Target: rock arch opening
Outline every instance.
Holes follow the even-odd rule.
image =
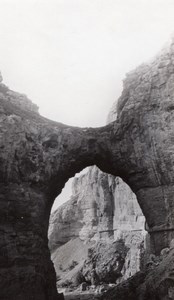
[[[145,237],[144,224],[144,216],[139,206],[135,195],[128,186],[119,178],[102,172],[95,166],[88,168],[87,172],[79,177],[74,178],[73,183],[72,194],[69,201],[65,203],[52,213],[50,219],[49,240],[51,253],[57,276],[57,282],[58,290],[76,290],[77,286],[83,283],[90,291],[90,285],[94,283],[95,281],[93,274],[99,279],[95,282],[99,286],[102,281],[109,284],[124,280],[135,274],[140,268],[142,261],[142,254],[144,250]],[[94,258],[100,255],[100,259]]]
[[[102,171],[115,176],[120,176],[131,188],[136,195],[146,219],[152,247],[155,254],[159,254],[161,250],[169,245],[174,236],[174,136],[174,116],[173,103],[174,91],[173,87],[174,75],[174,40],[150,63],[141,65],[133,72],[129,73],[124,81],[123,92],[118,102],[117,119],[106,126],[98,128],[78,128],[51,121],[39,115],[36,106],[25,96],[14,92],[4,85],[0,83],[0,186],[0,229],[2,233],[0,240],[0,279],[1,299],[15,299],[22,300],[28,298],[36,300],[59,300],[55,285],[56,279],[48,247],[48,239],[47,235],[49,218],[52,205],[56,196],[60,193],[66,181],[87,166],[97,165]]]

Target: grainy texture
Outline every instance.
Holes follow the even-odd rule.
[[[174,195],[174,84],[174,43],[172,42],[157,58],[147,65],[143,65],[128,75],[124,83],[124,89],[118,105],[118,116],[116,121],[104,127],[95,129],[88,128],[84,129],[69,127],[46,119],[38,115],[35,108],[21,106],[21,102],[14,99],[8,88],[1,83],[0,88],[0,150],[0,228],[1,232],[0,245],[0,258],[1,278],[0,283],[1,299],[54,299],[59,299],[56,293],[55,277],[47,245],[47,232],[50,209],[55,197],[59,194],[67,179],[87,166],[96,164],[102,171],[123,178],[136,194],[140,205],[145,216],[151,233],[151,244],[154,252],[159,253],[161,249],[167,246],[174,235]],[[22,102],[28,103],[24,98]]]

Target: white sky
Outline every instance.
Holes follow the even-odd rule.
[[[40,108],[40,112],[49,118],[72,125],[83,126],[100,126],[105,124],[107,115],[113,102],[120,95],[123,79],[126,73],[141,63],[146,61],[158,52],[174,31],[174,0],[0,0],[0,67],[5,83],[14,90],[27,94]]]

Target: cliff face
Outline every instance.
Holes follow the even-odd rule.
[[[111,238],[112,239],[117,239],[121,237],[125,231],[140,231],[144,229],[144,217],[137,201],[135,194],[130,189],[127,184],[122,181],[119,177],[115,177],[102,172],[95,166],[90,168],[87,173],[79,177],[75,177],[72,186],[72,195],[69,201],[65,203],[52,213],[50,220],[49,234],[50,246],[52,250],[57,246],[63,244],[73,238],[78,237],[82,240],[88,241],[90,239],[95,240]]]
[[[120,147],[124,159],[121,159],[122,166],[120,166],[122,175],[124,179],[135,192],[148,224],[147,228],[151,236],[151,251],[155,252],[159,254],[161,248],[168,245],[174,234],[173,217],[173,183],[174,179],[171,164],[173,161],[173,108],[174,90],[173,86],[174,76],[174,43],[172,39],[172,43],[162,50],[157,57],[148,63],[142,65],[132,72],[128,73],[123,84],[123,91],[117,106],[118,123],[122,124],[122,130],[123,138]],[[163,177],[167,169],[168,173]],[[160,204],[160,211],[158,208]]]
[[[50,222],[50,234],[49,238],[51,244],[60,244],[63,242],[62,238],[62,234],[64,235],[63,239],[67,241],[74,237],[79,236],[82,240],[95,239],[99,238],[100,234],[102,235],[102,231],[106,231],[106,236],[113,236],[113,226],[114,204],[113,194],[115,189],[115,181],[113,177],[101,172],[97,167],[91,167],[87,173],[79,177],[80,178],[75,177],[73,182],[71,199],[51,215]]]

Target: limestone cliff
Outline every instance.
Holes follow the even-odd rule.
[[[95,166],[94,167],[90,167],[87,173],[79,177],[75,177],[72,186],[72,194],[70,199],[51,214],[50,221],[49,233],[50,247],[52,250],[68,241],[72,238],[78,237],[82,240],[86,241],[90,239],[94,240],[111,238],[112,239],[120,238],[127,231],[144,231],[144,216],[138,204],[135,194],[130,189],[127,184],[123,182],[120,178],[104,173]]]
[[[96,167],[91,167],[87,173],[79,177],[75,177],[73,182],[72,189],[72,195],[70,200],[62,206],[55,211],[51,216],[50,221],[50,243],[53,244],[54,242],[60,244],[63,242],[61,234],[63,234],[67,241],[73,237],[79,236],[82,240],[94,239],[99,238],[100,233],[102,235],[104,230],[107,236],[113,236],[113,228],[114,202],[113,194],[115,189],[115,181],[113,176],[113,178],[107,174],[103,173]],[[62,227],[64,229],[62,232]]]

